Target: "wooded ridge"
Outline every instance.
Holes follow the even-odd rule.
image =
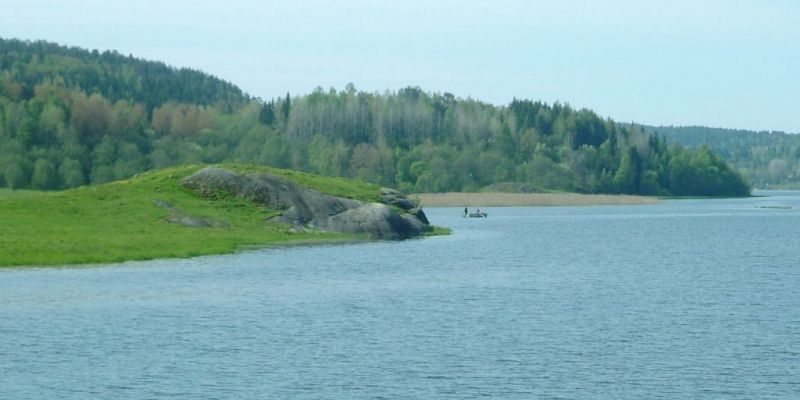
[[[0,39],[0,186],[46,190],[61,189],[127,178],[143,171],[180,164],[234,162],[289,168],[323,175],[355,178],[408,192],[477,191],[488,186],[501,186],[521,193],[548,190],[655,195],[749,195],[749,186],[740,174],[707,148],[690,149],[668,144],[662,137],[600,117],[588,109],[574,109],[566,104],[517,99],[503,107],[446,93],[430,93],[415,87],[380,93],[358,91],[352,84],[341,90],[318,88],[308,95],[279,97],[266,100],[251,97],[235,86],[200,71],[181,69],[112,52],[89,51],[50,43]]]
[[[645,126],[645,130],[650,133],[657,133],[666,139],[668,143],[678,143],[691,148],[706,146],[713,152],[732,165],[753,185],[760,188],[787,188],[800,189],[800,134],[792,134],[776,131],[755,131],[714,128],[699,126],[669,127],[661,126],[657,127]]]

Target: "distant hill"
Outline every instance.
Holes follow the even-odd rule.
[[[666,139],[668,143],[679,143],[687,147],[696,148],[704,145],[730,163],[738,170],[745,175],[752,184],[760,188],[779,187],[800,188],[800,134],[789,134],[782,132],[753,131],[693,126],[684,127],[646,126],[645,130],[650,133],[656,133]]]
[[[0,187],[53,190],[126,178],[146,170],[183,164],[233,161],[296,169],[323,175],[349,177],[414,192],[477,191],[487,186],[596,193],[616,193],[658,195],[747,195],[750,187],[740,175],[710,150],[675,147],[637,127],[626,127],[586,109],[577,110],[565,104],[516,99],[501,107],[447,93],[430,93],[415,87],[377,93],[358,91],[352,84],[340,91],[317,89],[305,96],[283,96],[265,101],[252,98],[236,86],[199,71],[180,69],[111,52],[92,51],[45,42],[0,39]]]
[[[148,112],[169,101],[206,105],[221,104],[237,104],[247,101],[248,97],[237,86],[205,73],[187,68],[174,68],[165,64],[122,55],[115,51],[89,51],[81,48],[64,46],[44,41],[26,41],[0,38],[0,80],[4,96],[13,100],[28,100],[34,97],[37,85],[52,86],[81,91],[88,95],[98,93],[111,102],[124,100],[142,104]]]

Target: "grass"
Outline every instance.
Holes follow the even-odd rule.
[[[380,186],[344,178],[330,177],[326,177],[305,173],[298,171],[248,165],[236,164],[225,164],[219,166],[226,168],[242,173],[261,172],[268,172],[272,174],[294,182],[302,186],[308,187],[320,192],[329,194],[335,196],[349,198],[369,202],[378,202]]]
[[[4,188],[0,188],[0,199],[5,198],[22,196],[26,196],[39,193],[41,192],[29,190],[19,190]]]
[[[180,186],[180,179],[199,170],[203,166],[184,166],[145,173],[131,179],[98,186],[89,186],[60,192],[0,191],[0,266],[27,265],[55,265],[101,263],[230,253],[246,247],[302,241],[348,240],[358,238],[351,235],[317,232],[293,233],[284,225],[264,221],[278,211],[263,208],[243,199],[204,200]],[[221,166],[241,172],[269,172],[326,193],[367,201],[376,201],[379,187],[350,180],[323,178],[293,171],[228,164]],[[156,199],[172,203],[181,213],[220,222],[216,227],[194,228],[164,222],[171,212],[153,204]]]
[[[450,235],[453,231],[449,228],[436,226],[432,226],[432,230],[428,232],[424,235],[427,236],[441,236]]]
[[[482,193],[421,193],[410,196],[419,199],[422,207],[515,207],[538,206],[573,206],[606,205],[653,204],[660,200],[653,197],[622,195],[611,195],[564,193]]]

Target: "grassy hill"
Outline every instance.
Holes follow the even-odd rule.
[[[278,211],[264,208],[246,200],[233,198],[205,200],[180,186],[180,179],[199,170],[202,166],[195,165],[170,168],[141,174],[131,179],[59,192],[0,191],[0,262],[0,266],[23,265],[52,265],[97,263],[229,253],[246,246],[256,246],[293,241],[353,239],[352,235],[316,232],[294,233],[284,225],[264,221]],[[375,201],[380,187],[351,180],[320,177],[288,170],[227,164],[223,167],[239,172],[268,172],[321,192],[366,201]],[[175,212],[159,206],[155,202],[166,202],[174,206],[180,213],[218,222],[210,227],[190,227],[166,222]]]

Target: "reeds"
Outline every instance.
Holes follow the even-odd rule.
[[[652,197],[624,195],[557,193],[472,193],[448,192],[450,193],[422,193],[410,195],[419,200],[422,207],[520,207],[547,206],[579,206],[602,205],[621,205],[654,204],[659,202],[658,198]]]

